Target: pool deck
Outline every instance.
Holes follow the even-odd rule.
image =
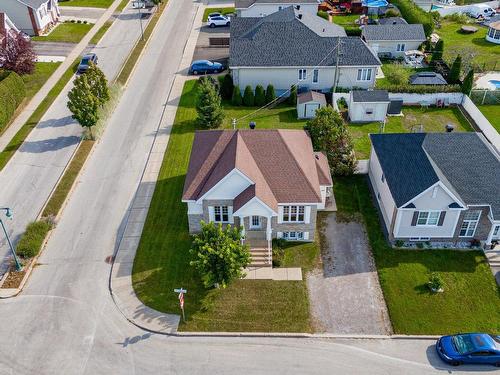
[[[484,74],[479,74],[474,87],[476,89],[486,89],[491,90],[500,89],[500,72],[488,72]],[[496,81],[498,82],[497,86],[493,83],[490,81]]]

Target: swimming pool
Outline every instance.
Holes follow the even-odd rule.
[[[497,90],[500,90],[500,80],[489,80],[489,84],[490,83],[494,86],[495,86],[496,91]]]
[[[385,0],[363,0],[363,6],[370,7],[386,7],[388,4],[389,3]]]
[[[433,4],[431,7],[431,11],[438,10],[436,9],[441,9],[444,7],[438,6]]]

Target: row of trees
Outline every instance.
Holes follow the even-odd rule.
[[[263,106],[272,102],[277,98],[275,93],[274,86],[270,84],[268,85],[266,91],[262,85],[257,85],[254,92],[251,86],[246,86],[242,97],[239,86],[234,86],[231,98],[232,105],[237,106]]]

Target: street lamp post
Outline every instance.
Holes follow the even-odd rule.
[[[144,40],[144,34],[142,20],[142,16],[141,7],[142,3],[139,3],[138,10],[139,16],[139,20],[141,32],[141,40]]]
[[[4,224],[0,216],[0,225],[1,225],[6,238],[16,265],[16,269],[17,271],[21,271],[22,270],[22,266],[18,258],[14,248],[11,242],[8,234]],[[11,209],[6,207],[0,207],[0,211],[1,210],[5,211],[5,214],[8,219],[12,219],[13,214]]]

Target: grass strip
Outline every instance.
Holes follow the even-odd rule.
[[[110,28],[113,23],[113,21],[111,20],[109,20],[105,22],[97,32],[91,39],[89,43],[90,44],[98,44],[98,43],[102,38],[109,28]]]
[[[203,15],[202,21],[205,22],[208,20],[208,14],[218,12],[224,15],[232,14],[235,13],[235,7],[214,7],[210,8],[206,8]]]
[[[120,3],[116,9],[117,13],[118,12],[124,11],[122,10],[127,6],[130,1],[131,0],[122,0],[122,2]]]
[[[144,31],[144,39],[140,39],[137,43],[129,56],[126,61],[120,73],[116,79],[116,82],[122,85],[125,85],[134,68],[134,67],[142,52],[145,47],[148,40],[152,34],[155,27],[162,13],[166,6],[166,1],[159,5],[157,11],[153,14],[152,18]]]
[[[95,142],[91,140],[83,140],[80,144],[74,156],[64,174],[58,183],[42,213],[42,217],[56,217],[60,210],[75,181],[89,154]]]
[[[0,170],[2,170],[30,133],[37,125],[45,113],[63,89],[73,76],[81,59],[77,58],[73,63],[66,71],[53,88],[49,92],[24,125],[20,129],[5,148],[0,154]]]

